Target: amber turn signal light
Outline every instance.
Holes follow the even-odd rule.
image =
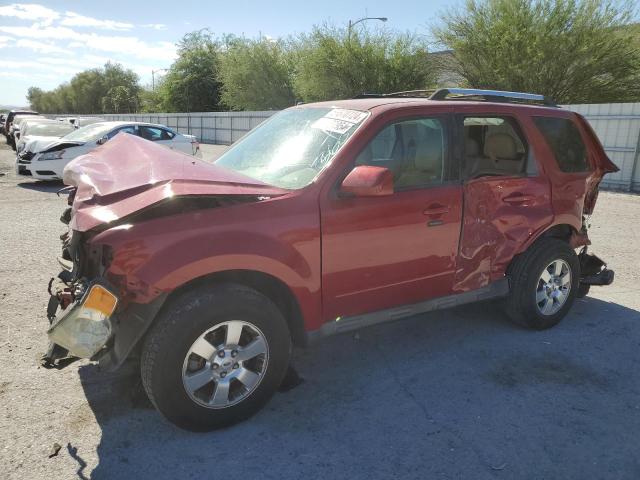
[[[100,285],[93,285],[90,290],[83,305],[84,308],[96,310],[108,317],[113,313],[117,304],[117,298],[105,288]]]

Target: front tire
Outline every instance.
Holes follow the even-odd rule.
[[[250,417],[264,406],[279,387],[287,371],[291,349],[290,336],[285,318],[272,301],[255,290],[237,284],[223,284],[196,288],[181,295],[163,310],[147,337],[143,346],[141,369],[143,385],[151,401],[164,417],[179,427],[190,431],[207,431],[231,425]]]
[[[505,302],[505,310],[511,320],[520,325],[537,330],[547,329],[559,323],[569,311],[577,294],[580,280],[580,269],[578,257],[566,242],[555,238],[543,238],[532,245],[529,249],[514,260],[508,272],[510,279],[510,293]]]

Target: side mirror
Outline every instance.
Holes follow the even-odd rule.
[[[105,135],[104,136],[100,138],[97,142],[98,145],[102,145],[108,141],[108,137],[109,136]]]
[[[393,183],[393,174],[389,169],[381,167],[361,165],[356,167],[346,176],[341,185],[340,192],[358,197],[388,196],[394,194]]]

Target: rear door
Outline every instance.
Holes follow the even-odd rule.
[[[476,109],[472,112],[455,116],[462,167],[464,198],[464,217],[454,284],[454,292],[474,290],[502,277],[511,259],[536,233],[543,229],[551,222],[550,191],[548,180],[539,174],[540,169],[536,158],[539,153],[526,133],[531,125],[529,120],[509,111]]]
[[[444,114],[393,118],[381,125],[373,138],[360,152],[345,171],[345,175],[356,165],[373,165],[390,169],[394,175],[394,192],[391,196],[373,197],[344,197],[335,190],[321,201],[323,298],[325,320],[375,311],[449,294],[452,287],[461,221],[461,187],[456,169],[452,164],[450,142],[451,118]]]

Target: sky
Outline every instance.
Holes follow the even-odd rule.
[[[110,60],[132,69],[139,75],[143,84],[151,84],[151,71],[169,67],[176,56],[175,44],[185,33],[207,27],[216,35],[226,33],[251,37],[266,36],[276,38],[310,31],[313,25],[329,22],[339,26],[366,16],[388,17],[385,27],[400,31],[408,31],[429,37],[429,27],[437,22],[438,14],[460,4],[462,0],[425,0],[365,1],[326,0],[314,1],[288,0],[251,1],[243,0],[210,1],[168,0],[140,1],[133,0],[83,1],[45,1],[38,3],[10,3],[0,0],[0,105],[27,106],[26,93],[30,85],[49,90],[68,80],[76,73],[89,68],[100,67]],[[370,22],[369,28],[379,22]]]

